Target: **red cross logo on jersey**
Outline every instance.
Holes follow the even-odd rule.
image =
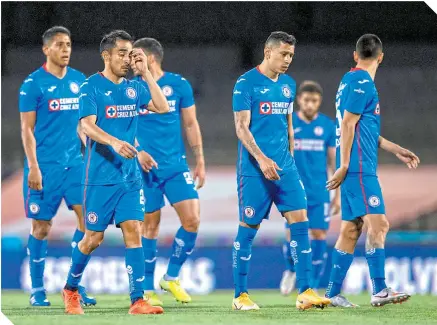
[[[116,118],[117,114],[117,111],[116,106],[107,106],[106,109],[106,118]]]
[[[139,109],[139,114],[141,115],[145,115],[149,113],[148,109],[147,111],[147,107],[146,105],[142,105]]]
[[[272,107],[271,102],[260,102],[259,111],[259,113],[263,115],[267,115],[272,114]]]
[[[58,99],[52,99],[54,100],[49,100],[48,104],[49,110],[50,111],[59,111],[60,109],[60,100]]]

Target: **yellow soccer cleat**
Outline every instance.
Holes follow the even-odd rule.
[[[240,310],[244,311],[251,310],[258,310],[260,309],[258,305],[252,301],[247,293],[243,293],[238,297],[233,299],[232,309],[235,310]]]
[[[316,292],[312,289],[310,288],[305,291],[297,296],[296,305],[296,307],[300,310],[305,310],[313,307],[322,308],[322,309],[326,307],[326,306],[330,304],[330,299],[323,297],[318,296]]]
[[[162,289],[166,291],[171,293],[178,302],[187,303],[191,302],[191,298],[189,294],[185,291],[185,289],[181,287],[180,282],[179,280],[172,280],[168,281],[164,279],[164,277],[160,280],[159,284],[161,288]]]
[[[147,293],[144,295],[144,299],[149,305],[154,306],[163,306],[163,304],[162,300],[160,300],[159,296],[154,292],[149,292],[151,293]]]

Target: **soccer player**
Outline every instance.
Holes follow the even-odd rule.
[[[295,138],[294,153],[295,162],[306,191],[308,206],[307,210],[311,239],[312,261],[312,270],[311,283],[313,288],[317,289],[324,271],[326,256],[326,235],[329,227],[330,213],[337,214],[340,207],[339,203],[340,199],[339,190],[337,190],[331,204],[329,194],[325,187],[328,176],[327,171],[329,161],[329,168],[333,174],[335,170],[335,124],[330,118],[319,112],[323,93],[322,87],[314,81],[304,81],[300,86],[297,93],[297,102],[299,106],[299,111],[293,113],[293,126]],[[281,294],[288,295],[294,288],[296,276],[291,256],[290,239],[290,230],[286,225],[286,240],[283,246],[284,257],[287,268],[284,272],[280,285]]]
[[[147,301],[154,306],[163,304],[154,291],[154,274],[157,252],[156,248],[162,209],[165,195],[178,214],[182,225],[177,232],[173,244],[173,248],[167,271],[159,283],[161,288],[171,293],[178,302],[189,303],[192,299],[180,284],[178,277],[181,267],[193,250],[197,235],[200,219],[200,213],[197,189],[201,188],[205,181],[205,166],[200,128],[196,116],[196,109],[192,89],[189,82],[179,74],[163,71],[162,64],[164,53],[163,48],[157,40],[152,38],[143,38],[136,41],[132,47],[143,49],[147,55],[149,69],[153,77],[161,88],[169,103],[170,111],[165,114],[156,114],[144,108],[140,110],[137,135],[138,147],[138,159],[143,170],[144,184],[143,188],[146,200],[142,242],[145,258],[145,280],[144,287]],[[187,138],[196,159],[196,165],[192,178],[186,159],[181,127],[185,129]],[[147,88],[147,84],[136,68],[135,64],[131,64],[137,80]],[[197,188],[195,184],[198,178]]]
[[[310,288],[311,250],[308,234],[308,222],[306,210],[307,205],[305,191],[293,158],[294,140],[292,121],[293,102],[296,94],[296,85],[294,80],[285,74],[293,58],[296,40],[293,36],[283,32],[273,32],[265,42],[263,63],[239,77],[233,90],[233,107],[236,131],[238,139],[237,183],[238,187],[240,221],[237,235],[233,245],[233,269],[235,292],[232,306],[233,310],[248,310],[259,309],[258,305],[249,298],[247,286],[247,278],[251,254],[252,243],[263,219],[267,220],[273,201],[290,226],[292,256],[296,266],[297,282],[299,293],[296,303],[297,309],[306,309],[315,306],[323,307],[330,303],[329,299],[320,297]]]
[[[105,66],[104,70],[91,76],[82,84],[79,105],[80,124],[87,138],[85,159],[86,163],[83,174],[83,209],[86,222],[85,236],[73,250],[72,261],[63,295],[66,314],[84,314],[78,300],[78,284],[92,253],[103,241],[104,233],[108,225],[114,222],[122,231],[126,249],[125,261],[129,279],[131,306],[128,314],[158,314],[163,312],[162,307],[152,307],[143,300],[144,256],[141,244],[141,224],[144,213],[144,200],[141,176],[135,157],[137,152],[133,145],[137,129],[138,111],[141,106],[147,105],[151,111],[168,112],[168,103],[147,67],[147,58],[141,50],[132,50],[132,38],[126,31],[116,30],[104,36],[100,44],[100,52]],[[148,84],[150,93],[138,82],[124,79],[129,70],[131,58],[135,61],[136,67]]]
[[[70,32],[67,28],[60,26],[53,26],[42,35],[43,51],[46,57],[46,63],[27,77],[20,88],[19,99],[19,105],[23,146],[25,152],[23,186],[24,207],[27,217],[33,220],[28,241],[28,250],[30,271],[32,287],[30,301],[31,306],[50,306],[44,287],[44,274],[47,240],[53,220],[62,200],[65,199],[68,208],[76,213],[77,221],[77,228],[74,234],[72,242],[73,247],[82,239],[85,229],[81,206],[82,200],[82,187],[79,179],[82,172],[83,162],[80,139],[78,135],[77,121],[80,84],[85,80],[84,74],[68,66],[71,54],[71,37]],[[85,287],[79,286],[82,304],[90,305],[96,304],[95,299],[86,295]]]
[[[375,34],[365,34],[358,39],[354,53],[354,59],[357,65],[343,76],[336,97],[336,149],[337,170],[327,183],[327,188],[331,190],[341,186],[341,198],[342,222],[339,236],[333,252],[330,280],[326,293],[334,306],[351,307],[356,307],[340,294],[341,286],[353,259],[354,250],[358,239],[361,234],[363,224],[367,225],[366,258],[368,263],[373,292],[371,299],[371,306],[381,306],[386,304],[402,302],[408,300],[410,296],[406,293],[396,292],[387,286],[385,282],[385,254],[384,250],[385,238],[390,226],[386,217],[383,196],[376,172],[378,151],[379,147],[388,152],[392,153],[410,168],[415,169],[420,162],[419,158],[412,152],[380,136],[380,107],[378,93],[375,86],[374,80],[376,72],[383,59],[382,42]]]

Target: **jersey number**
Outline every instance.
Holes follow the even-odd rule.
[[[187,184],[194,184],[194,182],[190,172],[184,172],[183,175]]]

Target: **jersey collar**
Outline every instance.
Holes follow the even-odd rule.
[[[355,67],[356,68],[351,68],[350,72],[363,70],[363,69]]]

